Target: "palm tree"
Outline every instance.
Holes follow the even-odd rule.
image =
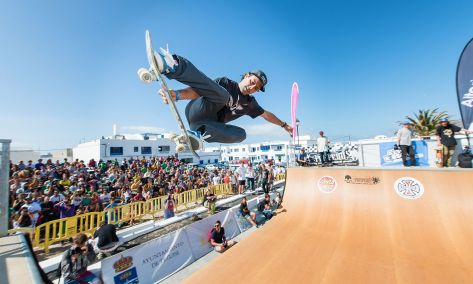
[[[428,110],[419,110],[418,113],[414,113],[412,117],[406,115],[406,119],[412,123],[413,129],[418,135],[423,136],[430,136],[436,134],[436,128],[439,124],[441,119],[444,118],[450,119],[450,116],[444,111],[439,112],[437,108],[432,110],[426,109]]]

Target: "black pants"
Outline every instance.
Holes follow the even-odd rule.
[[[407,155],[409,155],[410,161],[410,166],[416,166],[415,159],[415,154],[412,145],[400,145],[402,157],[403,164],[404,166],[408,166],[407,161]]]
[[[247,178],[247,183],[250,190],[254,190],[254,186],[255,180],[254,178]]]
[[[231,96],[227,90],[201,72],[188,60],[175,54],[174,57],[179,63],[175,72],[167,74],[168,79],[174,79],[190,87],[199,94],[199,98],[190,101],[187,105],[185,111],[185,115],[188,121],[190,130],[199,130],[211,136],[205,140],[208,142],[233,143],[239,143],[246,139],[246,134],[245,130],[239,127],[218,121],[217,114],[228,102]]]

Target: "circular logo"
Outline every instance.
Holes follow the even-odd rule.
[[[397,194],[403,198],[408,199],[415,199],[419,198],[423,195],[424,191],[424,188],[420,181],[414,178],[408,177],[400,177],[394,184],[394,188]]]
[[[317,185],[320,191],[324,193],[330,193],[334,191],[336,189],[337,185],[336,179],[330,176],[322,176],[318,181]]]

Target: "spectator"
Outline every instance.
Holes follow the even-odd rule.
[[[235,172],[236,177],[238,180],[238,194],[242,194],[245,190],[246,177],[246,173],[247,171],[243,161],[240,165]]]
[[[317,150],[319,154],[321,162],[322,167],[323,166],[327,165],[328,161],[328,159],[327,154],[329,141],[325,135],[324,137],[324,132],[322,131],[319,132],[319,136],[317,139]]]
[[[115,225],[111,224],[107,224],[106,222],[102,221],[100,224],[100,228],[95,232],[93,236],[94,238],[94,242],[96,249],[98,253],[97,258],[101,259],[105,256],[110,256],[109,253],[114,251],[118,247],[119,243],[119,239],[116,234],[116,229]]]
[[[303,147],[300,151],[300,153],[297,158],[296,161],[298,165],[303,166],[308,166],[307,155],[304,148]]]
[[[31,229],[34,225],[33,224],[33,215],[29,212],[27,207],[22,207],[19,214],[19,218],[13,223],[14,228],[26,228],[30,227]]]
[[[76,210],[75,206],[72,205],[70,200],[69,199],[65,199],[64,201],[58,203],[54,206],[56,210],[58,210],[60,215],[60,219],[74,216],[76,214]]]
[[[261,185],[264,192],[267,194],[269,193],[269,186],[270,172],[269,167],[263,164],[261,166],[261,177],[262,181]]]
[[[256,213],[250,211],[247,204],[247,198],[245,197],[243,197],[240,204],[240,212],[241,216],[247,219],[249,223],[253,226],[257,226],[256,219]]]
[[[272,203],[276,210],[277,209],[278,209],[282,207],[282,197],[280,192],[276,192],[276,196]]]
[[[452,124],[450,124],[447,118],[443,118],[440,123],[436,130],[437,136],[437,142],[439,147],[441,147],[443,155],[443,167],[452,167],[452,158],[455,151],[455,148],[457,144],[454,134],[457,132],[473,133],[473,131],[469,131],[467,130]]]
[[[92,263],[96,259],[96,255],[91,244],[87,244],[87,236],[84,234],[79,234],[74,238],[72,247],[63,253],[59,268],[61,280],[63,278],[65,284],[77,284],[84,283],[99,284],[103,282],[94,274],[87,270],[88,265]]]
[[[472,168],[472,165],[473,155],[471,151],[469,146],[465,146],[463,152],[458,155],[458,166],[461,168]]]
[[[256,173],[252,165],[252,163],[249,163],[248,166],[247,173],[246,171],[246,176],[248,184],[248,188],[253,191],[255,188],[255,181]]]
[[[172,193],[169,193],[167,198],[164,203],[164,218],[167,219],[169,218],[174,217],[175,204],[176,204]]]
[[[33,227],[35,226],[38,220],[42,209],[38,201],[33,199],[31,194],[28,194],[28,196],[26,198],[27,203],[22,207],[26,207],[28,211],[32,216],[33,217],[32,222]]]
[[[412,144],[413,133],[411,129],[411,125],[409,122],[405,122],[402,128],[398,130],[397,135],[397,142],[401,149],[403,166],[404,165],[405,167],[412,166],[416,166],[415,155],[414,150]],[[407,155],[409,155],[410,160],[410,164],[407,163]]]
[[[273,216],[273,212],[271,209],[271,203],[270,196],[269,194],[265,194],[265,198],[258,203],[258,211],[262,213],[266,220],[270,220]]]
[[[221,223],[219,220],[215,223],[214,227],[211,232],[211,237],[210,242],[211,244],[217,252],[221,253],[223,252],[235,244],[236,242],[232,240],[227,240],[225,236],[225,231],[223,227],[222,228]]]
[[[203,206],[206,206],[207,204],[209,214],[214,214],[216,209],[216,201],[217,199],[213,192],[208,188],[207,189],[204,198],[203,202]]]
[[[60,202],[64,201],[65,198],[63,194],[60,194],[58,190],[55,190],[53,194],[53,196],[51,196],[50,201],[51,201],[55,204],[59,203]]]

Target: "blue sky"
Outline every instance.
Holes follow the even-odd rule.
[[[301,134],[314,134],[323,129],[331,139],[349,135],[353,139],[371,137],[378,134],[391,135],[397,127],[396,122],[420,109],[439,108],[459,119],[455,90],[456,63],[464,46],[473,35],[472,1],[80,1],[4,1],[0,2],[0,37],[2,41],[0,56],[0,138],[12,139],[15,145],[46,149],[73,147],[82,139],[88,140],[111,134],[113,124],[117,122],[122,132],[136,132],[165,130],[176,131],[175,123],[167,106],[163,105],[157,94],[158,84],[145,85],[138,80],[136,69],[146,65],[144,33],[147,28],[151,31],[155,47],[169,45],[171,51],[186,57],[211,78],[226,76],[235,80],[246,71],[257,68],[264,70],[269,80],[265,93],[255,95],[261,106],[290,122],[290,92],[293,81],[299,82],[300,94],[298,113]],[[268,126],[263,118],[242,118],[233,123],[247,129],[249,142],[289,138],[280,128]],[[178,82],[170,82],[173,88],[183,87]],[[180,102],[179,107],[183,110],[186,103]]]

